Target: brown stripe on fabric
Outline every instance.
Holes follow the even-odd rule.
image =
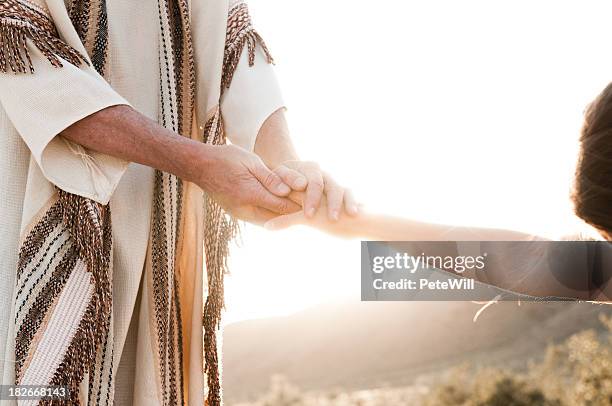
[[[100,75],[104,76],[108,50],[108,25],[106,0],[82,0],[78,1],[74,1],[69,11],[70,18],[82,42],[91,58],[94,67]]]
[[[76,249],[71,247],[62,260],[52,271],[53,272],[49,282],[41,291],[25,317],[21,325],[17,326],[15,342],[15,357],[16,363],[15,367],[16,377],[16,382],[19,383],[22,377],[24,362],[33,350],[32,343],[32,339],[37,333],[47,315],[52,304],[56,299],[65,285],[78,259]]]
[[[60,58],[78,66],[84,63],[88,64],[87,58],[60,39],[55,26],[49,15],[42,9],[32,7],[26,1],[10,0],[1,0],[0,5],[0,72],[7,73],[11,71],[15,73],[34,73],[34,68],[27,44],[28,40],[39,49],[52,65],[56,67],[63,67]]]
[[[183,28],[183,41],[184,43],[182,51],[182,77],[183,77],[179,91],[182,95],[183,102],[181,116],[181,120],[182,134],[186,136],[190,136],[192,125],[194,118],[194,112],[196,92],[196,74],[194,54],[191,31],[189,5],[186,0],[177,0],[181,11],[182,24]]]
[[[69,399],[67,404],[79,405],[79,384],[83,380],[84,374],[92,372],[92,366],[103,338],[101,331],[105,335],[110,327],[107,318],[100,320],[100,305],[98,301],[91,299],[73,337],[64,357],[49,384],[53,386],[67,386],[69,390]],[[103,329],[99,328],[103,324]]]
[[[176,96],[176,87],[172,87],[174,77],[170,75],[170,66],[174,67],[172,48],[172,40],[170,32],[172,29],[166,30],[165,18],[170,19],[170,11],[168,1],[162,0],[158,0],[158,15],[160,27],[160,50],[163,55],[163,62],[160,55],[159,61],[160,67],[160,113],[160,124],[166,128],[176,132],[178,131],[178,124],[176,121],[175,112],[177,107],[173,101],[173,96]],[[167,121],[167,116],[170,116],[170,122]],[[164,89],[164,81],[166,86]]]
[[[168,397],[169,395],[168,404],[171,405],[178,405],[183,403],[178,401],[181,392],[181,388],[177,388],[177,381],[178,375],[182,374],[182,370],[177,370],[177,362],[176,358],[177,346],[176,338],[177,334],[176,315],[174,312],[176,306],[172,302],[168,322],[168,358],[169,392]]]
[[[31,306],[24,309],[24,308],[29,302],[33,294],[37,291],[42,280],[51,272],[50,268],[56,260],[61,260],[66,254],[72,243],[71,243],[70,239],[66,239],[53,253],[46,262],[46,265],[43,265],[42,258],[35,268],[34,267],[19,285],[15,297],[19,306],[15,312],[15,321],[17,322],[21,316],[23,310],[28,310]],[[24,292],[24,289],[32,274],[40,265],[44,266],[44,269],[25,295],[22,299],[21,296]],[[55,237],[49,244],[47,250],[55,243]],[[60,236],[62,234],[58,234],[56,238]],[[39,296],[37,294],[34,299]],[[45,251],[46,254],[49,251]]]
[[[112,376],[114,369],[114,341],[110,344],[112,345],[110,356],[110,364],[107,370],[108,375],[107,378],[107,393],[105,405],[108,406],[110,401],[114,405],[114,389],[115,389],[113,376]]]
[[[170,40],[172,56],[172,61],[175,84],[175,91],[177,104],[176,108],[178,121],[176,131],[180,134],[184,134],[182,111],[184,93],[182,88],[183,82],[183,69],[182,71],[184,41],[183,40],[184,34],[182,28],[183,22],[181,16],[181,11],[178,5],[178,0],[168,0],[166,3],[166,9],[169,26],[174,28],[170,30]]]
[[[46,327],[51,317],[59,299],[59,294],[53,298],[51,303],[46,310],[46,313],[39,327],[34,335],[30,341],[29,348],[28,352],[22,364],[21,370],[26,371],[29,367],[30,361],[31,363],[33,357],[42,338],[46,331]]]
[[[61,223],[62,219],[61,208],[57,202],[47,210],[43,216],[32,228],[22,243],[20,247],[17,271],[17,280],[21,277],[24,270],[31,262],[34,258],[36,253],[40,250],[50,233]]]
[[[160,362],[160,378],[163,386],[162,390],[163,396],[163,405],[167,404],[168,395],[165,389],[167,378],[167,371],[164,362],[167,358],[167,316],[168,312],[167,281],[166,265],[168,261],[168,254],[166,244],[167,234],[165,219],[163,184],[163,173],[156,170],[155,175],[154,197],[153,206],[154,210],[151,233],[152,247],[151,251],[152,259],[152,270],[153,298],[158,346],[158,354]]]
[[[106,1],[98,1],[99,5],[93,9],[97,11],[97,15],[90,16],[91,19],[96,18],[97,20],[95,32],[92,32],[90,36],[95,37],[92,44],[87,43],[86,48],[89,44],[90,48],[86,49],[91,49],[90,54],[93,65],[100,75],[104,76],[106,73],[105,68],[108,55],[108,22]]]
[[[193,116],[193,109],[195,97],[195,71],[189,14],[188,6],[185,0],[168,0],[168,19],[172,28],[171,32],[171,36],[173,56],[173,64],[176,84],[176,88],[178,124],[178,132],[183,135],[187,135],[190,130]]]
[[[174,336],[175,341],[174,346],[177,350],[177,353],[175,357],[175,363],[174,368],[178,373],[177,381],[175,385],[178,388],[177,395],[179,402],[178,404],[184,404],[186,393],[185,382],[183,373],[184,369],[184,362],[183,339],[181,306],[177,274],[175,274],[174,281],[174,315],[173,319],[175,324],[175,329],[176,333]]]
[[[176,286],[175,263],[175,252],[180,223],[183,182],[173,175],[156,171],[154,191],[153,214],[151,230],[151,254],[152,292],[154,308],[154,329],[156,334],[159,363],[157,370],[162,387],[162,404],[167,405],[183,404],[184,397],[181,342],[182,338],[182,325]],[[160,47],[161,103],[160,124],[187,137],[192,127],[193,109],[195,90],[195,74],[187,3],[183,0],[158,0],[161,35]],[[173,76],[169,75],[172,68]]]
[[[156,333],[159,362],[159,377],[162,384],[162,396],[164,405],[182,404],[184,396],[183,391],[182,363],[180,346],[182,339],[181,324],[178,298],[176,290],[176,279],[174,265],[174,251],[177,239],[176,235],[179,219],[176,217],[180,214],[173,206],[177,201],[181,192],[182,184],[175,176],[157,171],[155,180],[151,245],[151,264],[154,317],[154,328]]]
[[[64,224],[70,229],[70,233],[74,241],[79,259],[83,260],[90,275],[93,288],[92,296],[85,312],[62,360],[51,381],[50,385],[65,385],[71,390],[71,401],[78,401],[78,389],[85,373],[92,371],[96,360],[96,356],[109,331],[109,315],[112,310],[112,271],[110,266],[112,241],[110,209],[91,200],[59,190],[59,201],[62,206]]]
[[[77,33],[83,44],[93,44],[93,36],[90,35],[90,14],[95,13],[95,7],[91,7],[91,0],[80,0],[82,1],[73,0],[69,12],[70,19]]]
[[[174,255],[176,255],[176,249],[178,244],[181,228],[181,224],[183,200],[184,184],[182,179],[175,177],[176,185],[176,218],[174,223],[175,227],[174,233],[175,237],[174,239],[175,243],[174,248]]]
[[[88,395],[88,404],[93,405],[102,405],[101,398],[103,391],[103,387],[106,385],[104,392],[106,393],[104,404],[108,404],[110,398],[112,394],[112,385],[113,381],[112,376],[105,377],[105,373],[112,374],[114,343],[111,336],[111,332],[110,329],[98,351],[95,366],[90,372],[89,376]],[[110,327],[112,324],[112,314],[108,314],[108,321]],[[108,354],[109,348],[110,346],[110,354]]]

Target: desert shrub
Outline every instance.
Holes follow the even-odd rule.
[[[425,406],[529,406],[562,406],[560,401],[547,398],[541,390],[531,384],[527,378],[509,372],[492,369],[486,369],[472,373],[464,367],[452,373],[445,381],[433,387],[429,393],[421,399],[421,403]]]
[[[574,405],[597,406],[607,406],[612,405],[612,318],[603,316],[599,317],[608,330],[608,334],[599,334],[593,330],[587,330],[573,335],[561,344],[550,346],[547,351],[543,361],[532,368],[532,376],[541,382],[541,386],[544,392],[562,398],[567,404]]]
[[[432,383],[396,388],[384,388],[356,391],[345,391],[337,389],[328,393],[304,393],[282,376],[273,377],[269,391],[257,402],[248,406],[467,406],[612,406],[612,317],[601,316],[602,323],[609,328],[607,332],[598,333],[594,330],[586,330],[573,335],[561,343],[548,346],[540,360],[521,373],[510,370],[484,368],[476,370],[468,365],[459,366],[438,375]]]
[[[255,403],[250,403],[240,404],[240,406],[391,406],[415,405],[416,399],[413,387],[395,388],[382,388],[370,390],[354,391],[344,391],[337,389],[324,393],[302,393],[283,376],[274,376],[268,393]]]
[[[525,382],[519,381],[512,377],[506,377],[496,382],[493,392],[484,400],[475,402],[477,406],[561,406],[561,402],[557,400],[553,400],[547,399],[540,389],[533,388],[529,388]]]
[[[289,382],[287,378],[281,375],[272,376],[270,389],[268,392],[258,403],[262,406],[306,406],[302,395],[299,389]]]
[[[603,315],[599,318],[608,329],[607,333],[599,334],[594,330],[587,330],[574,334],[560,344],[550,345],[546,350],[542,361],[531,365],[528,372],[521,374],[512,371],[486,370],[471,372],[464,367],[451,374],[447,374],[447,378],[432,387],[422,400],[423,405],[430,406],[555,406],[567,405],[596,406],[612,406],[612,318]]]

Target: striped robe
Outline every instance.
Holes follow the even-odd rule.
[[[99,219],[107,216],[112,227],[112,244],[109,265],[112,275],[111,313],[106,321],[109,330],[95,356],[110,374],[85,372],[78,395],[83,404],[202,404],[205,390],[202,320],[207,285],[202,244],[205,235],[203,194],[195,185],[183,183],[153,169],[80,148],[57,135],[67,126],[108,106],[127,104],[165,125],[176,117],[163,108],[162,99],[177,97],[165,91],[168,84],[162,73],[170,42],[163,35],[164,15],[157,0],[107,0],[108,51],[105,55],[91,54],[71,19],[72,2],[60,0],[22,0],[18,1],[56,30],[56,36],[91,63],[85,64],[60,51],[59,68],[31,38],[26,41],[33,73],[24,59],[26,74],[14,74],[19,66],[0,65],[0,171],[2,178],[0,255],[0,348],[5,349],[0,364],[4,384],[50,382],[60,366],[93,292],[87,263],[70,254],[70,224],[57,214],[62,191],[112,208],[108,213],[99,213]],[[201,140],[206,126],[216,116],[223,118],[224,135],[235,144],[251,150],[262,121],[283,105],[272,68],[261,46],[252,53],[246,48],[228,60],[226,50],[227,24],[239,3],[210,0],[190,4],[190,19],[195,67],[194,116],[181,130],[183,134]],[[156,229],[154,207],[161,195],[171,214],[162,234],[172,258],[167,270],[156,269],[153,252]],[[29,237],[43,261],[20,261],[19,250]],[[165,303],[155,300],[160,279],[166,278],[162,285],[182,299]],[[181,374],[176,374],[177,367],[159,367],[161,357],[180,362]],[[232,78],[222,75],[223,62],[237,65]],[[164,316],[181,313],[178,324],[164,325]],[[175,341],[159,343],[160,328]],[[0,23],[10,20],[6,12],[0,15]],[[169,386],[178,387],[174,394],[165,393]],[[78,359],[79,347],[68,352]],[[60,335],[45,335],[46,331],[60,331]],[[38,267],[37,263],[49,263],[51,267]],[[231,87],[220,91],[231,78]],[[42,313],[36,309],[54,309]]]

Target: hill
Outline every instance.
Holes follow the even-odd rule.
[[[476,365],[524,367],[528,360],[539,356],[548,343],[559,341],[578,331],[588,328],[602,328],[597,316],[603,312],[612,313],[611,307],[582,303],[522,303],[504,302],[488,307],[474,323],[472,318],[481,306],[468,302],[352,302],[326,304],[285,317],[245,321],[226,326],[224,333],[224,385],[226,399],[230,402],[253,400],[265,392],[273,375],[280,373],[304,390],[361,389],[410,384],[416,377],[433,373],[468,360]]]

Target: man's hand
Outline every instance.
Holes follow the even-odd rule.
[[[343,210],[352,217],[358,214],[358,206],[350,190],[343,188],[330,176],[326,173],[322,171],[317,163],[295,160],[288,160],[273,170],[279,177],[295,191],[305,191],[303,202],[304,213],[307,218],[313,218],[322,204],[323,195],[326,199],[327,214],[330,221],[337,221],[340,217],[340,215]]]
[[[266,167],[259,157],[241,148],[229,145],[207,147],[215,150],[211,153],[204,154],[204,163],[201,168],[201,176],[197,183],[201,187],[214,197],[229,213],[240,219],[258,224],[262,224],[266,221],[279,215],[293,213],[300,210],[300,206],[286,197],[291,192],[291,188],[275,173]]]
[[[102,110],[78,121],[64,130],[61,135],[67,139],[89,149],[172,173],[184,180],[195,183],[218,200],[223,207],[238,218],[260,224],[275,216],[300,211],[300,206],[285,197],[292,191],[277,175],[265,166],[259,157],[238,147],[226,145],[222,146],[208,145],[179,135],[167,129],[128,106],[114,106]]]

